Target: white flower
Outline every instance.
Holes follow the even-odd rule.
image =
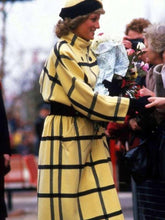
[[[121,39],[118,38],[120,37],[116,38],[118,37],[114,38],[109,36],[109,35],[102,33],[100,33],[100,34],[96,36],[94,40],[93,39],[91,47],[92,49],[95,53],[99,53],[100,49],[103,51],[103,48],[100,48],[100,45],[104,47],[107,45],[109,46],[108,44],[110,44],[110,48],[111,47],[116,46],[122,44]]]
[[[144,43],[140,42],[137,44],[137,49],[142,50],[146,47],[145,46]]]

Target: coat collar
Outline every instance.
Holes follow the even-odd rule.
[[[90,46],[91,45],[91,41],[87,41],[81,38],[74,34],[75,33],[70,32],[68,35],[61,37],[61,40],[65,40],[66,41],[72,46],[76,47],[80,49],[84,49]]]

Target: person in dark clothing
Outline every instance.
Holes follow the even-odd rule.
[[[10,153],[11,155],[10,148],[10,141],[8,128],[7,117],[6,115],[4,103],[2,93],[2,87],[0,82],[0,220],[5,220],[7,216],[7,211],[5,203],[4,194],[4,178],[5,174],[9,172],[10,168]]]

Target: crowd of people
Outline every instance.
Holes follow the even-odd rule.
[[[124,219],[113,177],[111,159],[108,140],[108,136],[122,141],[124,148],[127,143],[131,147],[137,146],[137,142],[132,143],[132,135],[139,143],[144,139],[156,131],[158,143],[156,143],[160,150],[159,155],[159,165],[157,183],[165,184],[164,168],[165,150],[164,138],[165,122],[165,79],[164,75],[165,55],[165,24],[152,24],[149,20],[142,18],[134,19],[127,25],[122,42],[127,52],[138,49],[139,42],[145,45],[135,65],[131,70],[131,74],[136,75],[133,81],[134,85],[138,86],[138,96],[130,97],[127,89],[124,96],[118,88],[118,94],[112,95],[105,95],[94,91],[95,85],[99,76],[99,67],[96,54],[92,51],[91,42],[94,38],[95,32],[100,26],[99,21],[101,15],[105,13],[102,0],[92,0],[88,1],[82,0],[67,0],[59,15],[61,19],[56,23],[55,32],[58,40],[48,56],[40,76],[40,89],[44,103],[41,107],[33,130],[25,126],[23,139],[21,129],[13,141],[18,144],[17,152],[23,154],[34,153],[38,158],[38,220],[53,219],[61,220],[72,219],[113,219],[120,220]],[[0,125],[2,130],[6,129],[6,134],[0,137],[2,148],[0,164],[4,167],[9,167],[9,161],[11,152],[6,117],[4,111],[4,106],[1,100],[0,117],[5,120]],[[0,196],[0,220],[5,220],[7,214],[4,201],[4,171],[0,176],[0,187],[2,188]],[[149,68],[143,76],[138,75],[138,66],[142,64],[148,64]],[[9,127],[14,133],[15,125],[14,121],[10,120]],[[159,214],[152,213],[152,218],[156,220]],[[119,125],[115,131],[111,125]],[[144,213],[145,219],[150,219],[149,215]],[[154,188],[151,177],[150,187]],[[163,219],[165,214],[161,214],[159,219]],[[35,143],[36,148],[29,147]],[[30,135],[35,132],[35,138]],[[136,88],[132,86],[131,91]],[[159,212],[164,213],[163,209]]]
[[[8,121],[8,125],[10,136],[11,153],[14,154],[20,154],[22,155],[33,154],[38,157],[39,148],[39,144],[43,127],[44,120],[45,118],[49,113],[49,108],[48,104],[44,103],[41,103],[38,107],[37,105],[36,113],[37,117],[34,121],[26,119],[24,119],[21,115],[20,111],[12,111],[12,107],[6,112]]]

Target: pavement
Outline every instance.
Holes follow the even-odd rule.
[[[122,209],[125,219],[126,220],[131,220],[135,219],[133,217],[133,207],[132,196],[132,192],[119,192],[118,195],[119,195],[119,199],[121,204]]]
[[[13,209],[10,211],[8,211],[8,218],[5,220],[37,220],[37,201],[36,192],[14,192],[13,195],[12,199],[13,203]],[[125,216],[125,220],[133,220],[132,195],[132,193],[130,192],[119,192],[119,197],[124,216]]]
[[[32,192],[28,191],[26,192],[14,192],[12,195],[12,203],[13,207],[12,210],[8,210],[8,218],[5,220],[37,220],[37,199],[36,192]],[[7,205],[7,201],[6,199],[6,203]]]

